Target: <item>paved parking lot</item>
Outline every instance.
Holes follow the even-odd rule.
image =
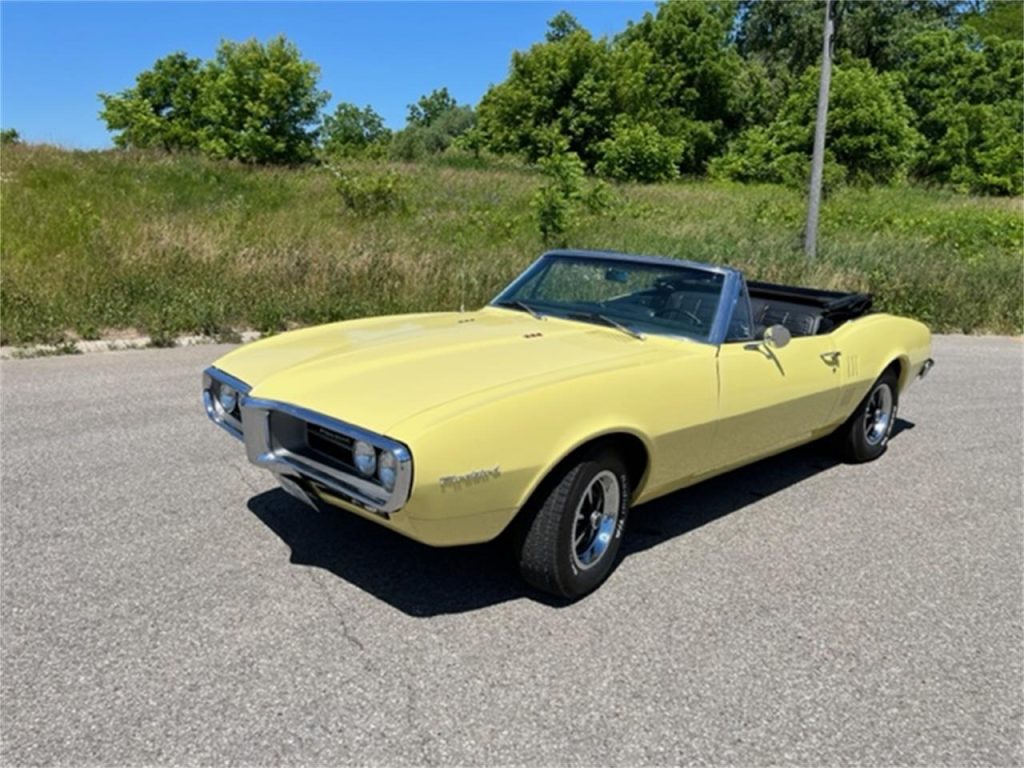
[[[241,445],[207,423],[198,399],[199,371],[226,348],[204,347],[2,362],[2,374],[0,762],[4,765],[367,764],[782,764],[1021,765],[1024,679],[1021,342],[1015,338],[936,338],[933,375],[907,393],[889,453],[871,466],[842,466],[810,446],[648,504],[635,512],[624,561],[601,590],[573,606],[552,605],[524,591],[494,545],[433,551],[349,515],[318,515],[275,488],[269,475],[247,465]]]

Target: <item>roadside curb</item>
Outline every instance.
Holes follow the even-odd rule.
[[[140,335],[128,338],[104,340],[85,340],[71,341],[58,344],[43,344],[24,346],[10,346],[0,347],[0,360],[23,359],[41,357],[100,353],[163,347],[185,347],[210,344],[225,343],[225,338],[200,335],[190,335],[175,337],[172,344],[154,345],[152,337],[144,335]],[[257,331],[249,330],[238,333],[236,338],[239,343],[246,343],[260,338],[262,334]]]

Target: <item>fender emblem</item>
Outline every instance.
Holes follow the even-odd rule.
[[[443,476],[438,480],[442,489],[467,484],[473,484],[495,478],[501,476],[500,466],[497,465],[492,468],[479,469],[464,474]]]

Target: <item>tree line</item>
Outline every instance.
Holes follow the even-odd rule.
[[[392,133],[372,107],[341,103],[324,115],[329,95],[318,88],[319,69],[282,36],[269,41],[222,42],[213,59],[205,62],[176,52],[137,76],[134,86],[116,94],[101,94],[103,117],[118,146],[187,150],[254,163],[298,163],[327,158],[359,156],[411,160],[452,151],[519,156],[532,163],[568,156],[590,173],[620,181],[660,182],[687,175],[803,186],[809,171],[825,0],[802,2],[669,0],[610,38],[596,38],[564,10],[550,20],[545,37],[527,50],[513,52],[507,79],[489,89],[475,107],[460,104],[442,87],[410,104],[405,127]],[[1011,0],[835,0],[834,66],[828,123],[825,185],[918,180],[987,195],[1024,193],[1022,141],[1024,134],[1024,4]]]

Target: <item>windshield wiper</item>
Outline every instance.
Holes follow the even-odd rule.
[[[505,301],[496,302],[496,306],[517,309],[526,312],[538,320],[544,319],[542,314],[521,300],[503,300]]]
[[[607,326],[612,327],[630,336],[639,340],[645,340],[646,336],[603,314],[588,312],[571,312],[567,316],[573,319],[578,319],[593,322],[597,322]]]

